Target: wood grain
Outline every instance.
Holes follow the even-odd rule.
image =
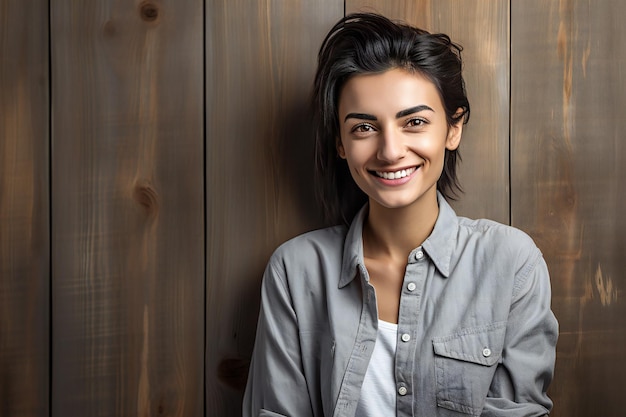
[[[230,0],[209,2],[206,15],[207,159],[206,191],[207,195],[207,315],[206,390],[207,414],[213,416],[232,416],[241,414],[240,405],[254,338],[260,296],[259,287],[266,262],[277,245],[288,238],[321,225],[320,214],[314,202],[312,183],[313,159],[312,126],[308,118],[308,100],[316,63],[317,51],[326,32],[343,14],[343,2],[335,0],[311,1]]]
[[[52,139],[53,321],[52,416],[199,416],[203,413],[204,275],[203,118],[202,2],[198,0],[120,1],[81,2],[62,0],[51,3],[52,53]]]
[[[551,391],[555,404],[554,416],[623,416],[623,388],[626,383],[626,364],[623,359],[626,342],[626,305],[624,301],[626,258],[626,221],[622,213],[625,206],[626,150],[623,138],[626,122],[621,112],[626,105],[624,71],[626,59],[626,31],[615,1],[596,3],[574,0],[556,2],[535,0],[512,3],[512,219],[514,225],[530,231],[544,253],[551,270],[553,291],[553,308],[560,322],[560,338],[558,346],[556,378]]]
[[[474,218],[488,218],[509,224],[509,1],[493,0],[468,3],[460,0],[447,0],[443,1],[421,0],[388,1],[384,0],[346,0],[346,12],[367,11],[380,13],[392,19],[400,20],[433,32],[442,32],[448,34],[452,40],[463,45],[464,75],[471,111],[470,123],[465,126],[460,150],[463,160],[460,166],[459,177],[465,193],[453,204],[458,214]]]
[[[0,375],[0,416],[237,416],[254,338],[262,271],[272,250],[285,239],[323,224],[312,194],[312,129],[307,108],[317,49],[326,31],[343,15],[344,1],[163,0],[82,2],[59,0],[50,3],[52,50],[48,51],[48,2],[0,0]],[[463,134],[461,177],[466,193],[455,206],[460,214],[509,222],[509,80],[511,84],[511,217],[513,225],[529,231],[545,254],[553,279],[553,306],[561,325],[556,377],[550,392],[556,406],[552,416],[622,416],[621,395],[626,381],[623,348],[626,344],[625,264],[626,236],[625,206],[626,150],[622,137],[626,121],[619,113],[625,104],[626,32],[615,1],[593,4],[580,0],[479,1],[418,1],[346,0],[346,11],[371,10],[449,35],[464,46],[465,74],[473,115]],[[52,80],[48,79],[48,56],[52,57]],[[52,329],[48,324],[52,293]],[[52,109],[48,106],[50,82]]]
[[[49,383],[49,282],[50,276],[49,235],[49,186],[48,161],[49,157],[48,42],[47,2],[37,1],[24,3],[18,0],[0,0],[0,268],[0,416],[29,417],[48,415]]]

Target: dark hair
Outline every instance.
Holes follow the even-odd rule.
[[[358,187],[351,177],[346,161],[338,157],[336,144],[339,137],[338,102],[342,88],[351,76],[362,74],[380,73],[393,68],[401,68],[424,75],[435,85],[441,97],[446,113],[448,126],[469,120],[470,108],[462,76],[461,46],[454,44],[446,34],[431,34],[424,30],[401,23],[396,23],[380,15],[368,13],[354,13],[342,18],[330,31],[322,43],[318,57],[318,68],[315,76],[313,102],[317,128],[315,145],[317,186],[318,196],[327,217],[331,222],[349,224],[360,207],[367,201],[367,197]],[[446,149],[443,172],[437,183],[437,188],[447,199],[455,199],[458,191],[462,191],[456,174],[457,162],[461,158],[457,150],[450,151]],[[456,113],[460,107],[462,112]]]

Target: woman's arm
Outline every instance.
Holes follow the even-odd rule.
[[[483,412],[481,416],[516,417],[544,416],[548,414],[552,407],[552,402],[545,393],[552,379],[556,354],[555,350],[558,333],[558,324],[550,308],[551,300],[550,280],[546,264],[538,250],[535,257],[525,264],[518,274],[508,321],[502,358],[502,363],[498,365]]]
[[[302,369],[301,354],[297,318],[294,310],[282,262],[274,255],[266,268],[262,284],[261,305],[255,343],[243,405],[243,417],[270,416],[312,416],[312,409],[305,378]]]

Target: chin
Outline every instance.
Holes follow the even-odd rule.
[[[370,195],[369,199],[371,205],[373,203],[387,209],[402,209],[421,205],[428,202],[432,197],[436,202],[436,194],[429,189],[422,193],[407,193],[403,195]]]
[[[391,200],[377,199],[373,199],[376,203],[378,205],[387,209],[401,209],[409,207],[413,205],[416,201],[415,199],[407,200]]]

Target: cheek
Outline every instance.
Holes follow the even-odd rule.
[[[434,141],[424,141],[418,145],[416,145],[412,148],[412,152],[418,156],[428,164],[433,165],[438,165],[440,159],[442,159],[444,154],[444,147]]]
[[[362,163],[359,162],[361,161],[356,160],[353,158],[347,158],[346,161],[347,164],[350,172],[353,177],[357,177],[360,176],[359,172],[362,167],[363,167]]]
[[[367,158],[368,152],[366,146],[362,146],[365,144],[357,143],[348,143],[344,148],[344,154],[346,159],[351,167],[354,166],[356,169],[356,166],[365,162]]]
[[[358,183],[362,177],[366,176],[364,173],[366,166],[368,158],[368,154],[363,147],[359,146],[353,146],[345,148],[345,152],[346,156],[345,160],[348,166],[350,173],[354,180]]]
[[[446,138],[445,134],[437,134],[439,135],[434,135],[431,139],[423,143],[422,151],[430,155],[432,160],[435,160],[443,158],[445,152],[446,142]]]

